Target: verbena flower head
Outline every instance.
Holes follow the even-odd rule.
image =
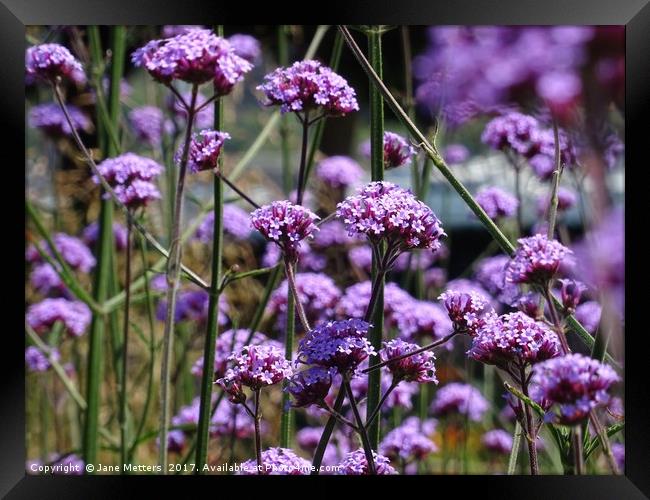
[[[499,219],[513,216],[516,213],[519,203],[516,197],[496,186],[482,188],[475,196],[476,201],[491,219]]]
[[[445,161],[448,165],[455,165],[460,164],[466,161],[469,157],[469,151],[464,145],[460,144],[449,144],[444,148],[443,153],[443,157]]]
[[[62,233],[56,233],[52,238],[55,248],[70,268],[80,271],[88,274],[97,263],[90,250],[83,241],[78,238]],[[38,250],[34,245],[30,245],[27,249],[26,254],[26,260],[31,263],[42,263],[44,260],[41,256]],[[49,246],[45,241],[38,242],[38,247],[48,255],[53,257],[52,253]]]
[[[294,374],[288,381],[286,388],[287,392],[293,396],[292,406],[297,407],[304,407],[312,405],[320,405],[327,395],[332,384],[332,377],[334,370],[319,366],[315,366]]]
[[[164,25],[162,29],[162,34],[165,38],[169,38],[184,34],[192,30],[199,29],[203,29],[203,25]]]
[[[466,333],[471,336],[475,336],[480,328],[493,319],[496,315],[489,302],[484,296],[475,292],[463,292],[450,289],[439,296],[439,300],[443,300],[443,304],[452,323],[455,330],[460,333]]]
[[[434,414],[440,416],[447,416],[456,414],[465,415],[471,420],[475,422],[480,421],[484,413],[488,410],[489,405],[478,389],[468,384],[452,382],[438,389],[431,408]]]
[[[426,351],[413,355],[388,363],[387,367],[393,376],[394,381],[401,381],[425,383],[433,382],[437,384],[438,381],[435,376],[435,364],[434,366],[435,354],[431,351]],[[419,346],[415,344],[405,342],[400,339],[394,339],[383,343],[383,347],[379,353],[382,362],[388,361],[418,350]]]
[[[67,288],[54,267],[48,263],[42,263],[35,266],[30,275],[30,282],[36,291],[44,295],[49,294],[53,292],[65,295]]]
[[[437,445],[428,437],[419,418],[415,417],[409,417],[404,420],[400,426],[395,428],[386,434],[379,446],[379,453],[394,461],[401,459],[406,462],[414,460],[422,460],[432,453],[438,451]]]
[[[252,66],[249,62],[237,55],[227,40],[217,36],[210,30],[197,29],[192,29],[171,38],[150,41],[144,46],[136,50],[132,55],[132,61],[136,67],[143,67],[151,74],[153,78],[163,83],[169,83],[173,80],[181,80],[189,83],[200,84],[213,81],[216,94],[222,96],[228,94],[236,83],[243,79],[244,74],[251,70]]]
[[[136,208],[142,206],[155,199],[159,199],[161,195],[152,180],[162,173],[163,167],[153,160],[131,153],[126,153],[116,157],[107,159],[101,162],[97,167],[100,174],[113,189],[119,201],[130,208]],[[93,181],[97,184],[101,183],[98,176],[93,176]],[[110,198],[109,194],[105,193],[106,199]]]
[[[338,466],[336,475],[369,475],[370,473],[364,450],[360,448],[355,451],[348,453],[342,462]],[[373,451],[373,458],[377,475],[393,475],[398,473],[391,465],[388,458]]]
[[[203,322],[207,319],[208,313],[209,297],[208,293],[200,289],[186,289],[178,292],[175,310],[175,322],[190,321]],[[228,322],[229,304],[225,295],[221,294],[218,301],[219,313],[219,325],[226,325]],[[166,299],[161,299],[158,304],[156,312],[156,318],[160,321],[165,321],[167,310],[167,303]]]
[[[223,204],[223,214],[222,221],[224,233],[238,240],[246,240],[252,232],[250,224],[250,215],[244,210],[235,204],[229,203]],[[205,217],[197,229],[195,236],[201,242],[207,244],[212,244],[213,239],[214,221],[214,211],[210,211]]]
[[[260,43],[254,36],[243,34],[234,34],[227,39],[233,49],[237,55],[252,64],[256,64],[260,60],[262,52]]]
[[[481,438],[481,442],[487,450],[494,453],[506,455],[510,453],[512,448],[513,442],[512,435],[509,433],[501,429],[494,429],[485,433]]]
[[[308,461],[298,456],[291,449],[275,447],[261,452],[262,460],[262,466],[260,470],[256,461],[252,459],[240,464],[242,475],[256,475],[260,474],[267,475],[309,475],[311,472],[311,463]]]
[[[320,218],[309,210],[299,205],[295,205],[286,201],[275,201],[256,210],[251,214],[251,225],[256,229],[268,240],[278,245],[288,259],[293,262],[298,260],[301,241],[307,238],[311,238],[318,229],[314,222]]]
[[[319,162],[316,168],[316,174],[326,184],[334,188],[345,188],[358,182],[363,177],[363,170],[357,162],[346,156],[332,156]]]
[[[555,240],[549,240],[545,235],[537,234],[530,237],[519,239],[517,248],[513,257],[506,270],[506,280],[512,283],[518,283],[538,284],[544,286],[552,279],[559,269],[563,259],[573,252]]]
[[[576,319],[583,325],[585,329],[591,333],[594,333],[597,329],[600,323],[602,311],[601,305],[594,301],[587,301],[577,306],[574,314]]]
[[[28,123],[30,127],[38,129],[48,136],[56,138],[72,135],[72,130],[60,106],[56,103],[46,103],[34,106],[29,110]],[[74,127],[77,130],[88,133],[92,131],[93,127],[90,120],[80,109],[73,105],[67,105],[67,109]]]
[[[519,287],[506,281],[505,276],[505,270],[510,261],[509,257],[505,255],[499,255],[486,258],[480,261],[477,266],[475,276],[476,281],[488,292],[494,296],[500,302],[510,305],[519,294]]]
[[[279,344],[270,340],[262,333],[254,331],[251,337],[249,329],[229,329],[219,334],[215,343],[214,372],[214,378],[220,378],[224,376],[227,368],[229,357],[234,354],[239,353],[246,344],[251,345],[257,345],[264,344],[279,347]],[[203,357],[199,357],[192,367],[191,373],[198,377],[202,376],[203,370]]]
[[[92,248],[95,246],[99,238],[99,223],[96,220],[85,227],[82,233],[82,238],[85,244]],[[125,249],[127,244],[127,230],[125,226],[117,222],[113,222],[113,235],[116,249],[121,251]]]
[[[476,361],[494,365],[507,369],[512,363],[516,367],[522,367],[529,364],[534,364],[558,356],[562,350],[557,335],[542,323],[537,322],[520,311],[500,316],[495,320],[488,323],[478,330],[478,334],[473,339],[472,345],[467,354]]]
[[[37,373],[44,372],[50,369],[51,367],[50,357],[57,361],[60,359],[59,351],[53,348],[48,348],[48,352],[44,352],[36,346],[28,346],[25,351],[25,364],[28,371]]]
[[[438,219],[427,205],[420,201],[409,191],[389,182],[373,182],[358,190],[358,194],[349,197],[337,205],[337,215],[346,225],[350,236],[357,234],[365,234],[373,245],[383,240],[387,241],[389,246],[400,251],[417,248],[428,249],[435,251],[441,247],[440,239],[445,234]]]
[[[350,240],[347,234],[347,231],[343,223],[337,220],[332,220],[319,225],[319,231],[316,235],[312,243],[313,246],[323,250],[333,246],[343,246],[348,244]]]
[[[574,353],[548,360],[535,366],[531,383],[539,388],[540,397],[557,406],[557,411],[551,411],[548,419],[567,425],[572,425],[580,422],[587,418],[591,410],[608,404],[610,400],[609,388],[621,379],[610,366],[578,353]]]
[[[299,299],[303,306],[308,319],[313,325],[332,318],[335,308],[342,294],[333,279],[322,273],[297,273],[295,278]],[[282,330],[286,324],[289,287],[286,279],[271,294],[268,305],[267,310],[278,315],[278,325]]]
[[[355,91],[348,84],[346,80],[329,68],[314,60],[296,61],[292,66],[278,68],[264,77],[264,83],[256,88],[264,92],[266,99],[265,106],[279,105],[282,113],[293,112],[306,112],[316,110],[329,116],[342,116],[359,109]]]
[[[233,380],[254,390],[258,390],[266,386],[277,384],[292,374],[291,363],[286,359],[282,350],[274,345],[262,344],[264,345],[248,345],[243,347],[239,353],[233,354],[228,358],[233,366],[227,370],[222,380],[228,381]]]
[[[534,152],[539,140],[540,128],[540,124],[534,117],[517,112],[513,112],[497,117],[488,122],[482,134],[481,139],[484,143],[497,150],[510,150],[523,156],[527,156]]]
[[[338,321],[331,321],[317,326],[305,335],[299,344],[298,361],[306,364],[322,366],[329,368],[336,368],[340,374],[351,372],[364,360],[370,355],[375,355],[375,351],[366,338],[371,324],[358,319],[349,319]]]
[[[131,110],[128,115],[129,120],[137,139],[153,146],[158,146],[162,143],[163,135],[167,132],[169,128],[165,121],[165,118],[161,109],[153,106],[141,106]]]
[[[388,319],[390,325],[396,324],[399,337],[405,340],[412,340],[416,338],[429,337],[436,340],[448,336],[453,330],[453,326],[446,312],[440,305],[431,302],[414,299],[410,301],[398,302],[391,315]]]
[[[86,304],[80,301],[73,301],[62,298],[48,298],[40,302],[30,305],[27,311],[26,319],[28,324],[38,333],[43,333],[49,330],[58,320],[62,323],[65,329],[71,336],[76,337],[83,335],[91,320],[92,316],[90,309]]]
[[[187,164],[191,172],[195,173],[206,170],[217,169],[217,162],[225,141],[231,138],[228,133],[215,131],[216,130],[205,129],[193,135],[189,148]],[[182,156],[182,146],[180,147],[175,156],[176,163],[180,163]]]
[[[53,81],[58,78],[68,79],[80,85],[86,83],[86,77],[81,64],[70,52],[66,47],[55,43],[50,43],[33,46],[27,49],[25,58],[26,72],[28,77],[46,81]]]
[[[385,169],[397,168],[404,165],[416,154],[415,150],[406,139],[398,134],[392,132],[386,131],[383,136],[384,166]]]
[[[341,318],[363,318],[372,293],[372,286],[370,281],[364,281],[353,285],[347,288],[337,307],[337,316]],[[408,306],[413,304],[413,298],[409,293],[402,289],[395,282],[386,282],[384,289],[384,313],[389,324],[397,326],[395,319],[396,311],[408,308]]]

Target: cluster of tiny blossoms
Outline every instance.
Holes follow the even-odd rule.
[[[256,88],[264,92],[266,99],[265,105],[280,105],[281,113],[294,112],[308,112],[317,109],[330,116],[342,116],[359,109],[355,91],[347,83],[345,79],[327,67],[316,61],[309,60],[295,62],[291,67],[280,67],[264,77],[264,83]]]
[[[237,205],[230,203],[223,204],[223,214],[222,221],[224,233],[229,235],[238,240],[244,240],[249,237],[251,233],[250,220],[250,215]],[[211,244],[213,240],[214,222],[214,211],[210,211],[205,217],[197,229],[195,236],[201,242],[207,244]]]
[[[462,333],[466,333],[471,336],[475,336],[480,328],[494,319],[495,315],[494,311],[489,305],[489,301],[482,295],[478,293],[470,291],[470,293],[453,290],[449,290],[440,295],[439,299],[442,300],[449,317],[453,324],[455,331]]]
[[[366,338],[371,324],[355,318],[346,320],[326,322],[313,328],[300,342],[299,347],[298,360],[305,364],[321,366],[328,368],[336,368],[340,374],[348,373],[356,369],[359,364],[371,355],[376,355],[375,351]]]
[[[86,77],[81,64],[70,52],[67,48],[61,45],[53,43],[48,43],[31,47],[27,49],[25,59],[26,73],[29,78],[47,81],[54,81],[58,78],[68,79],[76,83],[81,85],[86,82]]]
[[[332,377],[335,372],[332,368],[327,368],[320,366],[314,366],[295,374],[290,378],[286,388],[287,392],[293,396],[292,406],[297,407],[304,407],[316,404],[320,406],[327,396],[332,384]]]
[[[288,201],[275,201],[256,210],[251,215],[252,226],[256,229],[268,240],[278,245],[283,252],[286,258],[293,262],[298,261],[300,244],[305,238],[311,238],[318,229],[314,222],[320,218],[303,206],[295,205]]]
[[[538,322],[521,312],[515,312],[503,315],[488,323],[478,330],[478,334],[473,338],[472,345],[468,353],[471,358],[482,363],[494,365],[507,369],[511,363],[519,367],[540,362],[558,356],[561,350],[559,339],[555,333],[542,323]]]
[[[332,156],[319,162],[316,168],[316,174],[326,184],[334,188],[344,188],[354,184],[360,180],[363,175],[363,171],[360,165],[352,159],[346,156]]]
[[[545,235],[537,234],[530,237],[518,239],[518,246],[512,259],[506,269],[506,280],[512,283],[522,283],[546,285],[558,271],[563,260],[571,251],[556,240],[549,240]]]
[[[211,30],[197,29],[191,29],[186,32],[170,38],[158,40],[152,40],[132,54],[132,61],[136,67],[143,67],[157,80],[167,84],[174,80],[181,80],[189,83],[200,84],[210,81],[214,81],[214,90],[217,95],[226,95],[232,90],[233,86],[243,78],[244,74],[251,70],[252,66],[248,61],[237,55],[228,41],[215,35]]]
[[[501,429],[494,429],[485,433],[481,438],[481,442],[487,450],[494,453],[506,455],[510,453],[512,448],[513,442],[512,435],[509,433]]]
[[[499,219],[513,216],[518,208],[519,202],[516,197],[496,186],[492,186],[480,190],[475,197],[476,201],[491,219]]]
[[[383,136],[383,143],[384,165],[385,169],[397,168],[407,163],[415,154],[415,150],[407,141],[404,137],[392,132],[386,131]]]
[[[447,416],[456,414],[465,415],[471,420],[476,422],[481,420],[484,413],[489,409],[489,404],[478,389],[468,384],[453,382],[441,387],[436,393],[436,397],[433,402],[431,408],[434,414],[440,416]]]
[[[211,170],[217,168],[217,162],[225,141],[231,138],[229,133],[206,129],[194,134],[190,143],[187,164],[191,172],[195,173],[206,170]],[[175,161],[180,164],[182,153],[182,145],[175,155]]]
[[[26,317],[27,323],[38,333],[43,333],[52,328],[57,321],[61,322],[67,332],[74,337],[78,337],[83,335],[91,320],[92,314],[90,310],[86,304],[80,301],[72,301],[62,298],[47,298],[40,302],[29,306]]]
[[[37,105],[30,109],[28,117],[28,123],[30,127],[38,129],[48,136],[55,138],[72,135],[72,130],[64,113],[59,105],[55,103],[46,103]],[[92,131],[92,122],[80,109],[73,105],[68,105],[67,110],[73,125],[75,129],[87,132]]]
[[[408,417],[403,421],[401,425],[388,432],[380,444],[379,449],[380,453],[392,460],[401,459],[405,461],[418,460],[423,460],[430,454],[438,451],[438,446],[426,435],[431,433],[432,429],[426,427],[432,427],[432,421],[422,422],[416,417]]]
[[[406,357],[401,357],[419,349],[418,345],[405,342],[400,339],[394,339],[384,343],[384,345],[379,354],[382,362],[390,361],[386,366],[393,376],[394,383],[401,381],[425,383],[432,382],[438,384],[435,374],[435,364],[434,366],[435,355],[430,351],[426,351]]]
[[[295,454],[292,450],[285,448],[274,447],[261,452],[262,462],[261,466],[254,460],[249,460],[240,464],[241,471],[240,475],[309,475],[311,471],[311,463]]]
[[[152,180],[162,173],[163,167],[153,160],[131,153],[126,153],[115,157],[104,160],[97,166],[99,173],[113,189],[119,201],[131,209],[137,208],[145,205],[152,200],[160,198],[160,193]],[[94,183],[99,184],[100,180],[97,176],[93,176]],[[105,196],[107,200],[111,196],[106,192]]]
[[[336,474],[340,475],[368,475],[370,474],[366,457],[363,449],[359,448],[358,450],[348,453],[342,462],[338,466]],[[391,465],[388,458],[373,451],[373,457],[375,465],[376,475],[393,475],[398,473]]]
[[[132,109],[129,113],[129,120],[137,138],[152,146],[160,146],[164,135],[169,129],[172,123],[166,122],[162,111],[160,108],[152,106],[143,106]]]
[[[558,411],[549,413],[548,419],[567,425],[572,425],[584,420],[593,409],[607,405],[611,399],[607,391],[611,386],[621,379],[611,367],[592,358],[580,354],[574,353],[548,360],[535,366],[530,384],[536,389],[536,395],[531,394],[534,399],[547,401],[552,404],[558,405]]]
[[[64,233],[56,233],[52,238],[55,249],[70,268],[86,273],[90,272],[92,268],[96,265],[96,261],[90,250],[82,240]],[[31,263],[35,264],[42,263],[44,260],[36,246],[31,245],[27,248],[26,255],[26,260]],[[51,257],[53,257],[50,247],[45,241],[38,242],[38,248]]]
[[[445,234],[438,219],[427,205],[420,201],[408,190],[389,182],[373,182],[358,190],[358,194],[349,197],[337,205],[337,217],[343,220],[350,236],[357,234],[365,234],[373,245],[385,239],[394,251],[418,248],[435,251],[439,249],[441,244],[440,239]]]
[[[274,345],[245,345],[238,354],[232,354],[229,359],[233,366],[227,370],[223,378],[218,380],[219,385],[230,395],[231,401],[237,402],[239,397],[243,396],[240,386],[246,386],[255,391],[267,386],[277,384],[292,374],[291,365],[280,348]]]

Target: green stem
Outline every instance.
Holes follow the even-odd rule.
[[[354,415],[357,427],[357,431],[361,439],[364,452],[368,466],[368,473],[371,475],[376,475],[376,469],[373,454],[373,450],[367,430],[360,415],[347,375],[343,375],[343,386],[347,395],[348,399]]]
[[[296,304],[299,299],[294,290],[294,286],[289,286],[288,289],[286,322],[285,337],[285,358],[292,361],[295,338],[295,326]],[[284,448],[289,448],[292,437],[292,432],[294,412],[290,406],[290,399],[287,391],[283,391],[281,420],[280,429],[280,446]],[[288,282],[295,284],[293,277],[294,266],[289,262],[285,263]],[[283,383],[285,388],[287,383],[286,379]]]
[[[163,355],[161,369],[161,395],[159,464],[163,468],[162,473],[166,475],[168,457],[167,442],[171,404],[170,397],[170,378],[173,350],[173,346],[176,298],[180,280],[180,269],[182,249],[180,242],[180,228],[182,220],[185,180],[189,148],[191,137],[198,91],[198,87],[195,83],[192,88],[192,94],[190,106],[188,112],[187,125],[179,169],[178,181],[174,206],[174,217],[167,270],[167,307],[163,341]]]
[[[553,129],[555,145],[554,155],[555,169],[553,173],[553,177],[552,190],[550,199],[550,203],[548,211],[548,221],[547,238],[552,239],[554,238],[558,204],[558,194],[562,172],[563,171],[560,154],[559,133],[557,121],[554,117],[553,122]]]
[[[322,434],[316,449],[312,463],[312,470],[311,475],[319,475],[321,466],[325,451],[332,433],[338,419],[334,415],[330,415],[326,423]],[[333,407],[333,412],[336,414],[340,413],[342,407],[345,399],[345,390],[341,387],[339,391]]]
[[[372,181],[384,181],[384,150],[383,146],[384,124],[384,106],[382,97],[376,86],[370,83],[369,95],[370,101],[370,130],[371,152],[371,175]],[[372,292],[376,297],[376,304],[373,304],[374,312],[371,317],[373,326],[369,333],[369,341],[378,353],[381,348],[381,343],[383,334],[384,312],[384,275],[379,258],[384,253],[381,248],[379,253],[373,253],[372,270],[372,276],[377,288]],[[371,67],[381,80],[382,77],[382,53],[381,34],[380,30],[371,28],[367,33],[368,45],[368,55]],[[381,395],[381,370],[375,370],[370,373],[368,380],[367,408],[374,408],[378,406]],[[368,436],[371,448],[377,449],[379,444],[380,423],[378,419],[368,426]],[[376,364],[374,359],[369,362],[371,367]]]
[[[518,420],[515,425],[515,429],[513,435],[513,442],[509,458],[507,474],[510,475],[515,475],[517,468],[517,463],[520,449],[521,445],[522,427]]]
[[[215,175],[213,181],[214,214],[213,223],[213,238],[211,268],[212,267],[210,293],[203,359],[203,368],[201,382],[201,390],[196,452],[196,472],[201,475],[203,467],[207,462],[209,435],[211,400],[214,375],[214,364],[216,341],[218,335],[219,301],[221,290],[222,260],[223,252],[223,183],[220,175]],[[223,102],[221,98],[214,101],[214,126],[216,130],[222,130],[224,122]],[[223,153],[218,158],[217,170],[220,170],[223,160]],[[223,33],[223,26],[219,25],[216,30],[220,37]]]
[[[127,375],[128,353],[128,342],[129,324],[130,302],[131,260],[131,242],[132,224],[127,220],[127,227],[125,273],[125,284],[126,296],[124,313],[123,330],[122,355],[120,387],[120,411],[119,415],[120,425],[120,455],[123,464],[127,463],[128,457],[127,412]]]

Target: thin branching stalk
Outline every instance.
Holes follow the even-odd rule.
[[[572,429],[572,437],[571,441],[573,456],[574,473],[577,475],[584,475],[584,461],[583,452],[582,433],[582,429],[580,425],[575,425]]]
[[[169,256],[167,264],[167,307],[163,340],[163,355],[161,367],[161,394],[159,464],[162,468],[162,473],[166,475],[168,455],[167,443],[171,403],[170,398],[170,379],[173,349],[173,344],[176,300],[180,279],[180,268],[182,249],[180,242],[180,229],[182,218],[184,191],[188,154],[191,137],[198,91],[198,86],[193,84],[191,102],[187,114],[187,125],[179,168],[178,180],[174,205],[174,218],[172,228]]]
[[[357,430],[362,442],[362,445],[368,466],[368,471],[370,475],[376,475],[376,469],[373,454],[373,449],[368,434],[368,430],[365,426],[363,421],[359,413],[354,395],[349,382],[348,376],[344,374],[342,383],[346,393],[357,424]]]
[[[536,441],[536,433],[531,409],[528,405],[524,404],[526,431],[526,438],[529,454],[531,475],[539,475]],[[520,383],[523,395],[529,398],[527,377],[523,365],[520,369]]]
[[[299,296],[297,288],[294,268],[294,264],[287,259],[285,259],[285,271],[289,289],[293,297],[295,304],[295,308],[305,333],[310,331],[311,328],[302,304],[299,299]],[[288,310],[287,314],[291,315],[292,311]]]
[[[547,236],[549,240],[554,238],[557,215],[558,203],[558,195],[561,177],[563,170],[563,166],[561,161],[558,124],[555,118],[553,120],[553,129],[555,145],[554,152],[554,158],[555,168],[553,174],[552,190],[549,204],[548,215],[548,223]]]
[[[508,475],[512,475],[516,474],[519,451],[521,446],[522,428],[520,423],[517,419],[515,426],[513,437],[513,442],[511,450],[509,457],[507,473]]]
[[[223,183],[221,175],[215,175],[213,181],[213,190],[214,208],[211,269],[211,283],[203,358],[203,370],[201,380],[201,389],[196,454],[196,471],[200,475],[207,461],[209,440],[210,408],[214,375],[214,363],[216,343],[218,332],[219,303],[221,288],[223,245]],[[222,98],[214,101],[214,128],[219,131],[223,130],[224,118]],[[219,171],[223,161],[223,154],[218,157],[217,171]],[[216,30],[218,36],[223,36],[223,26],[219,25]]]
[[[325,451],[334,428],[337,421],[336,417],[330,416],[326,423],[322,434],[314,454],[314,457],[312,461],[312,470],[311,475],[319,475],[321,466]],[[342,407],[345,399],[345,390],[340,387],[333,408],[333,412],[340,413]]]
[[[372,412],[367,418],[365,426],[367,427],[372,424],[373,420],[378,416],[380,412],[382,407],[391,393],[396,388],[399,383],[399,380],[393,379],[391,384],[382,397],[376,408]]]
[[[302,204],[305,186],[305,173],[307,157],[309,129],[310,125],[309,118],[309,111],[305,111],[304,117],[300,118],[302,126],[302,133],[301,152],[299,169],[298,178],[296,203],[301,206]]]
[[[131,245],[132,224],[127,220],[126,254],[125,257],[125,286],[126,296],[124,308],[121,374],[120,383],[120,409],[119,413],[120,433],[120,456],[123,464],[128,463],[128,453],[129,447],[128,443],[127,414],[127,384],[128,362],[128,344],[130,305],[131,259]]]
[[[260,425],[261,421],[260,404],[260,389],[256,389],[254,392],[255,403],[254,416],[255,442],[255,448],[257,464],[259,468],[259,472],[261,475],[263,468],[262,454],[261,447],[261,434]]]
[[[616,475],[620,475],[620,471],[617,463],[612,451],[607,433],[594,411],[592,409],[589,414],[589,419],[597,434],[601,444],[606,459],[611,472]]]

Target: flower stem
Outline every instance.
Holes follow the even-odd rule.
[[[311,329],[303,305],[299,299],[299,296],[296,284],[294,268],[294,264],[285,259],[285,271],[289,288],[295,303],[295,308],[305,333],[309,332]],[[291,310],[287,310],[287,314],[292,314]]]
[[[287,308],[285,338],[285,358],[292,362],[293,351],[295,340],[295,324],[296,304],[299,299],[296,292],[294,292],[295,284],[291,279],[293,285],[288,292],[287,299]],[[284,448],[290,447],[291,438],[293,423],[293,411],[290,405],[289,394],[287,390],[283,391],[281,420],[280,431],[280,446]],[[291,274],[293,277],[293,265],[285,260],[285,266],[291,269]],[[288,382],[285,378],[283,382],[283,387],[286,388]],[[300,310],[303,310],[301,305]]]
[[[551,290],[551,283],[544,287],[544,297],[548,304],[551,317],[554,328],[557,334],[561,344],[564,354],[567,354],[571,352],[570,347],[569,347],[561,320],[554,302]]]
[[[302,206],[304,191],[304,182],[308,145],[308,139],[310,122],[309,121],[309,111],[305,111],[304,118],[301,119],[302,125],[302,137],[301,152],[299,172],[297,188],[297,204]]]
[[[260,475],[263,464],[262,459],[261,442],[261,438],[260,423],[261,419],[260,408],[260,389],[254,390],[255,398],[254,420],[255,436],[255,445],[256,457],[257,463],[260,469]]]
[[[322,434],[316,449],[312,463],[312,470],[311,475],[319,475],[320,469],[325,451],[337,420],[332,414],[326,423]],[[339,391],[332,410],[336,413],[340,413],[342,407],[345,399],[345,391],[341,388]]]
[[[517,464],[521,442],[522,428],[520,423],[517,419],[515,426],[515,429],[513,435],[513,442],[509,458],[507,474],[510,475],[514,475],[517,468]]]
[[[582,429],[580,425],[575,425],[572,430],[572,440],[573,458],[575,470],[575,475],[584,475],[584,461],[583,454],[582,433]]]
[[[128,352],[128,345],[130,302],[131,262],[131,243],[132,225],[129,219],[127,222],[127,228],[125,264],[125,289],[126,295],[124,309],[123,328],[122,356],[120,386],[120,410],[119,414],[120,432],[120,456],[123,464],[128,463],[128,452],[127,405],[127,374]]]
[[[552,190],[550,199],[550,203],[548,211],[548,221],[547,238],[552,239],[554,238],[558,204],[558,194],[561,176],[563,171],[560,154],[559,133],[557,119],[553,118],[553,129],[555,145],[554,157],[555,169],[553,173],[553,177]]]
[[[375,418],[380,414],[381,408],[384,404],[388,397],[391,393],[397,386],[399,384],[399,380],[393,379],[391,384],[382,397],[379,403],[372,413],[367,417],[365,425],[367,429],[372,423]]]
[[[162,473],[166,475],[168,458],[167,441],[168,435],[171,403],[170,398],[170,379],[172,359],[176,301],[180,278],[180,268],[182,248],[180,244],[180,229],[182,218],[184,189],[188,155],[198,91],[198,86],[193,84],[191,101],[188,113],[187,124],[179,170],[178,181],[174,206],[174,217],[172,227],[169,256],[167,264],[167,307],[163,341],[163,354],[161,368],[161,394],[159,464],[163,467]]]
[[[524,408],[526,423],[526,439],[528,447],[530,463],[531,475],[539,475],[536,441],[536,434],[533,421],[532,412],[530,406],[524,403]],[[529,397],[528,390],[528,384],[524,367],[520,367],[520,384],[522,389],[522,393],[527,397]]]
[[[196,474],[201,474],[208,457],[210,414],[214,373],[214,361],[219,321],[219,302],[221,290],[222,261],[223,249],[223,184],[221,175],[215,175],[213,181],[214,216],[213,221],[213,234],[211,264],[211,279],[203,357],[203,368],[201,380],[201,387],[196,452]],[[214,129],[222,131],[224,120],[222,98],[214,100]],[[216,171],[220,172],[223,156],[223,152],[218,158]],[[223,26],[218,26],[216,30],[218,35],[222,36]]]
[[[613,474],[619,475],[620,471],[617,463],[612,451],[607,433],[593,410],[591,410],[589,414],[589,418],[600,440],[608,465]]]
[[[344,375],[342,383],[351,406],[357,425],[357,430],[361,438],[363,448],[368,465],[368,472],[372,475],[376,475],[376,470],[374,461],[372,445],[369,438],[367,429],[364,425],[357,406],[347,375]]]

